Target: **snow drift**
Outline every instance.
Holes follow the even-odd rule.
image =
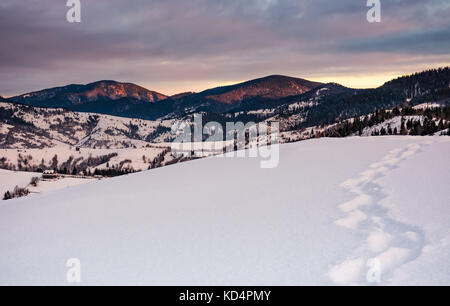
[[[450,137],[373,137],[367,138],[323,139],[281,145],[280,166],[274,169],[260,169],[258,159],[210,158],[68,188],[63,190],[0,203],[0,284],[30,284],[35,285],[66,284],[67,259],[78,258],[81,264],[81,284],[214,285],[263,285],[450,284],[450,266],[447,259],[450,253],[450,217],[449,167]],[[380,266],[379,279],[369,277],[372,261]]]

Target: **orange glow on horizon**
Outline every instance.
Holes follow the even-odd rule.
[[[361,89],[378,88],[387,82],[402,76],[409,75],[431,69],[435,69],[450,66],[450,63],[443,63],[439,65],[433,65],[413,69],[409,71],[391,71],[371,73],[373,72],[352,74],[346,73],[333,73],[316,75],[314,74],[299,75],[290,73],[284,74],[285,75],[323,83],[336,83],[350,88]],[[213,81],[209,80],[184,82],[186,81],[171,83],[172,82],[158,83],[152,83],[144,84],[144,87],[167,95],[173,95],[185,92],[201,92],[208,89],[237,84],[258,78],[264,77],[271,74],[257,76],[248,78],[250,79],[232,80],[217,80]],[[271,73],[274,74],[281,74],[279,73]]]

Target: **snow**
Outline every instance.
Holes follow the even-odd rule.
[[[76,178],[68,177],[62,178],[55,180],[43,180],[39,181],[36,187],[29,185],[32,178],[37,177],[41,178],[42,174],[41,173],[27,172],[12,171],[4,170],[0,169],[0,200],[2,200],[3,196],[6,191],[13,191],[16,186],[29,189],[30,193],[44,193],[61,189],[86,183],[91,182],[95,179],[91,178]]]
[[[8,163],[17,164],[19,154],[23,156],[31,156],[32,160],[29,161],[30,165],[39,166],[44,159],[45,165],[49,165],[53,157],[57,154],[59,165],[67,161],[70,157],[79,158],[84,158],[80,162],[89,158],[90,157],[99,157],[117,152],[117,157],[110,158],[109,165],[116,165],[125,160],[129,160],[132,162],[128,165],[135,170],[147,170],[149,166],[149,162],[153,160],[156,156],[165,150],[167,144],[155,145],[139,148],[109,149],[100,149],[82,148],[78,150],[74,147],[62,144],[54,147],[41,149],[0,149],[0,158],[5,157]],[[93,168],[106,169],[106,163]],[[144,155],[146,157],[146,161],[142,160]]]
[[[58,179],[54,180],[51,180],[39,181],[38,186],[34,187],[29,185],[28,189],[33,193],[45,193],[62,189],[83,184],[91,182],[95,180],[96,179],[90,178],[78,178],[67,177]]]
[[[439,108],[443,106],[442,104],[436,103],[423,103],[418,105],[417,105],[412,108],[417,109],[428,109]]]
[[[125,148],[134,146],[140,148],[145,147],[151,143],[143,141],[149,134],[154,133],[158,126],[169,128],[176,122],[173,120],[160,120],[152,121],[139,119],[135,119],[90,113],[73,112],[58,108],[34,108],[30,109],[24,106],[11,103],[0,102],[0,107],[14,111],[14,116],[20,118],[26,122],[31,123],[36,128],[26,132],[22,130],[13,132],[15,139],[22,140],[8,145],[9,148],[30,148],[28,143],[32,143],[37,146],[52,147],[57,146],[62,144],[90,148],[97,147],[115,149]],[[92,117],[98,118],[98,122],[91,132],[87,127]],[[160,143],[171,134],[163,133],[153,140],[153,143]],[[0,123],[0,133],[5,134],[12,128],[12,126]],[[133,139],[136,137],[130,135],[130,124],[136,127],[136,134],[139,139]],[[48,136],[42,136],[42,132],[48,133]]]
[[[0,134],[6,134],[10,131],[9,130],[13,128],[13,126],[11,125],[5,124],[0,122]]]
[[[33,177],[39,177],[42,175],[38,173],[26,172],[16,172],[4,170],[0,169],[0,200],[2,200],[3,196],[6,191],[14,191],[15,186],[24,187],[28,185]]]
[[[450,284],[449,256],[450,252],[448,170],[450,142],[448,137],[391,137],[330,139],[322,138],[281,146],[279,167],[274,169],[259,169],[259,159],[219,158],[213,157],[76,186],[57,191],[0,203],[0,285],[29,284],[35,285],[66,284],[66,261],[71,258],[79,258],[81,265],[82,284],[211,285],[374,285],[367,277],[369,266],[377,262],[381,268],[380,284]]]
[[[247,114],[262,115],[262,116],[266,115],[270,115],[274,113],[275,111],[275,109],[259,109],[261,110],[249,111],[248,110]]]
[[[320,96],[321,92],[330,90],[327,88],[322,88],[316,91],[316,96]]]
[[[318,104],[317,102],[309,101],[300,101],[302,102],[298,102],[290,104],[289,103],[289,108],[288,106],[289,111],[293,111],[297,109],[307,108],[310,107],[317,106]],[[317,94],[318,96],[322,90],[319,90]]]
[[[382,201],[382,205],[388,210],[388,216],[401,222],[416,227],[412,230],[404,234],[409,240],[417,244],[416,249],[421,249],[413,255],[416,259],[398,268],[389,283],[403,285],[450,285],[450,228],[450,194],[448,186],[450,175],[448,164],[450,149],[446,141],[435,144],[425,144],[420,147],[421,153],[413,156],[400,167],[392,171],[391,175],[380,184],[388,196]],[[399,184],[407,175],[411,178],[407,184]],[[407,196],[411,200],[407,203],[401,200]],[[442,156],[448,156],[443,161]],[[411,197],[412,190],[415,195]]]
[[[435,132],[435,136],[449,135],[448,134],[449,129],[447,127],[447,129],[440,131],[436,133]]]

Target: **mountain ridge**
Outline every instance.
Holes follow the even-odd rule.
[[[149,90],[141,86],[132,83],[124,82],[120,82],[112,80],[102,80],[86,84],[71,84],[64,86],[55,87],[27,93],[6,99],[6,100],[26,105],[46,107],[69,107],[73,105],[79,105],[94,102],[101,100],[117,100],[123,98],[132,98],[140,101],[149,102],[155,102],[167,99],[167,96],[157,92]]]
[[[283,105],[310,103],[314,104],[314,109],[304,111],[310,117],[308,123],[316,124],[333,122],[334,120],[372,112],[377,108],[390,108],[408,103],[417,104],[450,98],[450,76],[449,67],[424,71],[394,79],[377,88],[367,89],[354,89],[345,87],[336,83],[322,83],[281,75],[271,75],[231,85],[212,88],[198,93],[187,92],[171,96],[163,95],[134,84],[105,80],[83,85],[74,84],[43,90],[5,99],[8,102],[40,107],[61,107],[72,111],[87,112],[132,118],[151,120],[170,117],[181,117],[194,112],[201,112],[221,114],[279,107]]]
[[[254,79],[248,81],[226,86],[221,86],[205,90],[201,92],[175,100],[175,112],[179,114],[186,109],[191,109],[198,108],[202,110],[210,110],[216,112],[222,112],[237,108],[245,104],[256,100],[261,101],[279,99],[295,96],[305,93],[323,84],[299,78],[281,75],[270,75],[265,77]]]
[[[38,107],[65,108],[72,111],[91,112],[133,118],[135,117],[152,120],[163,117],[169,114],[181,115],[187,112],[205,108],[209,111],[222,112],[235,108],[250,101],[257,100],[278,99],[298,95],[306,92],[322,84],[299,78],[279,75],[272,75],[232,85],[213,88],[197,93],[188,92],[170,96],[164,95],[132,83],[125,83],[109,80],[98,81],[84,85],[74,84],[27,93],[9,98],[4,100],[9,102]]]

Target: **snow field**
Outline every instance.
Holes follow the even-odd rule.
[[[420,255],[424,248],[425,234],[421,228],[394,219],[388,214],[388,210],[381,204],[388,195],[384,193],[382,187],[379,182],[392,171],[400,166],[402,162],[412,157],[425,147],[433,144],[447,141],[434,138],[434,140],[425,140],[392,150],[379,162],[374,163],[357,177],[346,180],[341,186],[356,195],[354,199],[344,203],[339,206],[345,216],[335,221],[335,224],[351,230],[364,238],[367,241],[354,251],[347,259],[329,269],[329,277],[334,283],[342,285],[363,284],[368,284],[366,264],[371,260],[375,260],[380,267],[380,274],[384,274],[385,279],[390,277],[396,268],[415,259]],[[407,198],[403,200],[404,204],[408,202]],[[409,178],[404,178],[406,182]]]
[[[449,211],[448,170],[450,143],[445,137],[387,137],[320,139],[280,146],[280,165],[274,169],[260,169],[258,159],[208,158],[76,186],[53,192],[0,203],[0,284],[67,284],[65,264],[69,258],[79,258],[82,266],[82,284],[229,285],[383,285],[411,283],[430,284],[448,284],[450,280],[448,257],[450,253]],[[367,277],[374,265],[382,267],[379,283]]]

